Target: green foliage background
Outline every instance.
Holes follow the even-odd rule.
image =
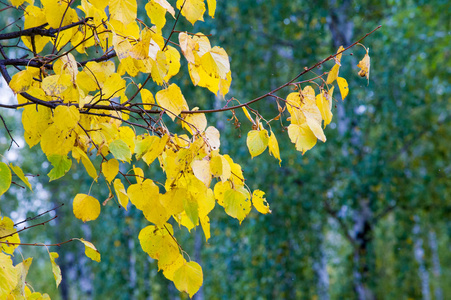
[[[231,95],[243,102],[265,93],[292,78],[304,68],[336,51],[337,36],[329,29],[334,17],[352,26],[352,42],[381,24],[381,29],[364,41],[372,58],[370,83],[358,77],[356,65],[365,52],[362,47],[354,47],[352,56],[344,55],[340,72],[347,78],[351,91],[345,102],[335,102],[333,124],[326,129],[327,143],[318,145],[303,156],[295,150],[281,126],[274,125],[273,129],[278,137],[283,161],[280,169],[276,160],[267,154],[251,160],[244,141],[251,124],[240,114],[241,128],[235,128],[227,113],[210,116],[208,121],[215,123],[221,131],[224,153],[229,153],[244,167],[249,187],[265,189],[273,214],[261,215],[254,211],[240,226],[217,207],[211,217],[212,237],[206,245],[201,229],[189,236],[183,228],[176,234],[187,253],[199,258],[204,270],[204,286],[195,299],[357,299],[355,272],[361,273],[364,287],[377,299],[422,298],[428,290],[432,299],[446,299],[451,296],[451,208],[450,151],[451,145],[450,84],[451,4],[447,1],[324,1],[218,1],[216,18],[195,26],[194,30],[213,34],[212,43],[224,47],[231,58],[233,77]],[[92,184],[82,168],[55,182],[47,183],[48,164],[38,151],[24,148],[17,152],[25,172],[42,175],[32,179],[33,186],[37,186],[33,195],[15,187],[2,198],[2,214],[23,217],[63,203],[64,207],[57,210],[58,219],[48,226],[27,231],[20,237],[25,242],[60,242],[73,237],[83,237],[93,242],[102,254],[102,262],[97,264],[86,259],[80,244],[70,243],[56,249],[60,254],[58,262],[63,271],[63,282],[59,290],[55,289],[49,260],[45,249],[29,247],[20,249],[24,257],[36,256],[28,279],[36,290],[49,292],[54,299],[158,299],[185,298],[157,270],[157,265],[141,249],[136,235],[147,223],[134,208],[125,213],[112,199],[103,209],[99,219],[84,225],[72,216],[71,199],[77,192],[90,190],[99,199],[106,199],[108,195],[101,184]],[[184,96],[196,100],[200,107],[210,108],[221,104],[206,89],[194,88]],[[276,115],[277,105],[271,100],[264,100],[255,106],[268,120]],[[358,236],[357,224],[363,214],[369,215],[363,236]],[[8,144],[6,130],[1,130],[0,153],[7,153]],[[146,172],[153,172],[152,178],[158,181],[159,169],[155,163]],[[191,84],[186,74],[177,78],[181,86]],[[419,244],[425,253],[421,260],[414,256]],[[428,288],[423,290],[424,273],[429,275]],[[320,272],[326,270],[327,286],[320,286],[325,274]],[[20,128],[13,127],[15,137],[21,137]],[[13,116],[7,116],[7,122],[16,122]],[[357,246],[351,243],[346,233],[352,237]],[[183,22],[179,28],[189,28]]]

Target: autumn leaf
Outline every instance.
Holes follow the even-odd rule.
[[[61,282],[62,278],[61,271],[60,267],[56,264],[55,259],[59,257],[59,254],[55,252],[49,252],[50,259],[52,267],[52,270],[55,280],[57,288]]]
[[[81,238],[79,239],[78,240],[84,244],[85,248],[85,255],[94,261],[99,262],[101,261],[101,256],[99,252],[96,248],[92,243]]]
[[[358,75],[362,77],[366,77],[369,84],[370,68],[370,63],[369,48],[366,48],[364,47],[366,51],[366,53],[362,60],[359,62],[357,66],[361,69],[360,70],[358,73]]]
[[[338,76],[337,81],[341,95],[342,99],[343,102],[344,100],[348,94],[349,93],[348,84],[345,78],[339,77]]]
[[[32,189],[31,185],[28,180],[28,179],[24,174],[22,170],[19,166],[14,166],[11,162],[9,166],[11,169],[21,180],[31,191]],[[2,182],[1,175],[0,176],[0,186],[1,186],[1,180]],[[0,164],[0,175],[2,171],[1,170],[2,168]],[[2,191],[1,187],[0,188],[0,195],[2,194],[1,189]]]
[[[11,171],[7,164],[0,162],[0,196],[6,192],[9,188],[11,183],[12,178]]]
[[[253,130],[248,132],[247,139],[247,146],[251,155],[252,158],[259,155],[264,152],[267,146],[268,146],[269,140],[268,132],[265,130]]]
[[[252,203],[253,205],[257,210],[258,211],[263,214],[271,213],[271,211],[269,207],[269,205],[264,197],[265,193],[263,191],[259,190],[255,190],[253,193],[252,198]]]
[[[203,283],[203,274],[201,266],[197,263],[193,261],[183,264],[179,269],[175,271],[173,280],[176,287],[179,291],[187,292],[191,298],[199,289]]]
[[[100,212],[100,204],[98,200],[91,196],[84,194],[77,194],[73,201],[73,210],[75,217],[82,220],[83,222],[95,220],[99,216]]]

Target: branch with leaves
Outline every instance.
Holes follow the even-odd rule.
[[[235,110],[242,109],[253,128],[247,135],[247,145],[252,158],[267,150],[281,163],[277,139],[271,128],[272,122],[288,116],[288,134],[296,149],[304,154],[316,144],[317,140],[327,141],[323,129],[331,122],[334,82],[338,84],[342,100],[349,93],[346,79],[338,76],[343,52],[355,46],[381,26],[376,28],[354,43],[303,70],[291,80],[252,100],[236,104],[237,99],[229,98],[221,109],[191,107],[179,86],[171,81],[180,71],[182,56],[186,61],[192,85],[205,88],[216,96],[226,99],[232,80],[229,58],[224,48],[211,45],[209,35],[175,30],[182,16],[192,24],[202,19],[207,9],[205,0],[177,1],[175,8],[165,0],[148,2],[144,8],[153,25],[148,25],[137,18],[137,1],[82,1],[75,11],[73,1],[44,1],[41,8],[20,0],[13,0],[12,4],[24,11],[23,30],[0,34],[0,73],[17,96],[17,104],[0,104],[3,109],[21,109],[25,141],[30,148],[39,145],[53,167],[47,177],[55,181],[69,172],[72,163],[81,163],[93,182],[100,181],[111,193],[104,205],[113,199],[126,210],[132,203],[151,224],[141,230],[138,237],[143,250],[156,260],[165,277],[173,281],[176,288],[193,296],[203,283],[202,268],[187,255],[177,240],[171,221],[190,230],[200,225],[207,241],[210,237],[210,213],[217,203],[227,214],[242,223],[253,207],[262,214],[271,213],[263,192],[259,190],[250,191],[241,168],[229,155],[220,153],[220,131],[213,126],[208,126],[207,115],[229,111],[236,123],[240,122]],[[101,211],[100,202],[88,193],[77,193],[72,202],[74,215],[85,223],[97,219]],[[0,196],[10,188],[12,171],[31,189],[31,185],[19,167],[0,162]],[[266,98],[277,101],[278,110],[269,121],[251,105]],[[135,162],[151,165],[157,160],[167,180],[160,183],[151,179]],[[28,49],[29,54],[25,57],[10,59],[4,50],[13,47]],[[359,64],[360,74],[369,78],[370,59],[368,52]],[[88,250],[87,255],[95,260],[101,259],[93,244],[80,239]],[[1,242],[11,255],[17,245],[37,245],[8,240]],[[312,71],[330,61],[334,61],[333,69],[320,75]],[[162,36],[167,16],[173,17],[172,28],[167,36]],[[209,16],[215,17],[216,1],[207,0]],[[18,230],[1,235],[6,238],[18,237]],[[92,158],[99,156],[102,160],[101,165],[95,165]],[[49,253],[55,273],[55,255]],[[280,95],[281,91],[290,88],[285,98]],[[45,224],[48,220],[21,230]],[[311,74],[311,78],[300,80],[302,76]],[[55,275],[58,284],[62,277]],[[154,96],[149,87],[157,91]]]

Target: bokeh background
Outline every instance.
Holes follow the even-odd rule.
[[[241,225],[217,206],[211,214],[212,237],[207,244],[200,228],[189,234],[183,227],[175,234],[185,250],[204,267],[204,284],[195,299],[451,299],[451,47],[451,3],[446,0],[424,1],[356,1],[230,0],[218,1],[216,17],[197,23],[191,31],[211,34],[212,44],[224,47],[231,58],[232,88],[229,94],[243,102],[265,93],[291,79],[303,69],[335,52],[340,45],[347,46],[381,24],[381,29],[362,42],[370,48],[371,64],[370,82],[357,76],[357,64],[366,51],[358,45],[343,57],[340,75],[348,79],[350,94],[343,103],[337,94],[332,124],[324,131],[329,141],[317,145],[303,156],[295,150],[282,126],[274,122],[273,129],[279,140],[282,164],[266,153],[255,159],[250,158],[244,139],[251,124],[238,112],[242,125],[237,129],[227,113],[208,116],[208,120],[221,130],[222,153],[227,153],[243,166],[248,186],[265,190],[273,214],[262,215],[253,210]],[[0,127],[0,153],[13,162],[20,164],[26,173],[41,175],[30,179],[34,194],[14,186],[1,200],[1,212],[17,221],[64,203],[55,213],[58,218],[45,226],[22,232],[21,241],[55,243],[81,236],[93,242],[102,254],[102,262],[96,263],[86,258],[81,244],[70,243],[53,250],[58,252],[63,281],[57,291],[46,250],[39,247],[21,247],[22,256],[35,258],[27,279],[36,290],[48,292],[53,299],[187,299],[157,270],[157,264],[144,253],[139,244],[138,233],[147,224],[140,212],[132,208],[125,212],[110,200],[97,220],[84,224],[73,216],[71,204],[74,194],[89,191],[99,199],[107,199],[108,193],[103,182],[94,185],[83,169],[74,164],[70,173],[58,181],[48,183],[49,164],[38,149],[29,149],[23,141],[19,112],[0,110],[22,148],[9,150],[7,131]],[[225,104],[205,89],[192,87],[184,65],[175,81],[186,88],[185,98],[203,108],[221,107]],[[278,115],[276,103],[269,98],[254,105],[268,120]],[[158,165],[142,166],[150,178],[158,180],[162,175]],[[2,103],[15,100],[3,82],[0,98]],[[20,17],[0,12],[2,27]],[[20,57],[21,53],[8,48],[10,57]],[[319,74],[333,66],[331,62],[315,72]],[[177,29],[193,28],[189,24],[181,22]],[[138,18],[148,21],[143,9]],[[3,32],[15,29],[8,26]]]

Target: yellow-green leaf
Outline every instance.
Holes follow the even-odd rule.
[[[269,205],[264,197],[265,193],[263,191],[259,190],[254,190],[252,197],[252,203],[253,205],[257,210],[258,211],[263,214],[271,213],[271,211],[269,207]]]
[[[109,144],[109,149],[116,159],[123,161],[130,162],[132,153],[131,152],[129,146],[122,140],[115,140]]]
[[[95,261],[100,262],[101,258],[101,256],[99,252],[96,248],[92,243],[81,238],[82,239],[78,239],[85,245],[85,255],[91,259]]]
[[[173,280],[176,287],[179,291],[187,292],[191,298],[199,289],[203,283],[203,274],[201,266],[197,263],[193,261],[186,263],[177,270],[175,271]]]
[[[50,179],[50,181],[55,180],[65,175],[70,169],[72,164],[72,160],[70,159],[65,155],[59,155],[56,154],[48,156],[49,163],[50,162],[54,168],[47,174]]]
[[[99,201],[93,197],[85,194],[77,194],[73,201],[73,210],[75,217],[82,220],[84,222],[94,220],[99,216],[101,210]]]
[[[14,268],[11,256],[5,254],[1,252],[0,253],[0,299],[7,299],[7,295],[14,289],[18,282],[18,271]]]
[[[62,278],[61,271],[60,267],[56,264],[55,259],[59,257],[59,254],[55,252],[49,252],[50,259],[52,267],[52,270],[56,284],[57,288],[61,282]]]
[[[0,220],[0,237],[6,236],[8,237],[2,238],[1,237],[0,241],[5,242],[16,243],[20,243],[20,239],[18,234],[13,234],[17,231],[14,227],[14,223],[10,218],[6,217],[2,217]],[[10,245],[2,243],[0,243],[0,250],[8,254],[13,254],[14,250],[18,247],[18,245],[10,244]]]
[[[31,191],[32,189],[31,185],[29,182],[27,176],[26,178],[22,170],[19,166],[14,166],[11,162],[10,165],[9,165],[11,169],[22,181]],[[2,194],[1,190],[1,174],[0,177],[0,195]],[[0,165],[0,175],[1,173],[1,169],[2,169]]]
[[[257,156],[264,152],[267,146],[268,146],[269,140],[268,132],[265,130],[252,130],[248,132],[247,139],[247,146],[251,155],[252,158]]]
[[[226,213],[232,217],[238,219],[241,223],[251,210],[251,203],[248,196],[240,191],[234,190],[235,189],[230,189],[225,191],[224,196],[224,205]]]
[[[0,196],[6,192],[9,188],[12,180],[12,176],[11,171],[7,164],[0,162]]]

